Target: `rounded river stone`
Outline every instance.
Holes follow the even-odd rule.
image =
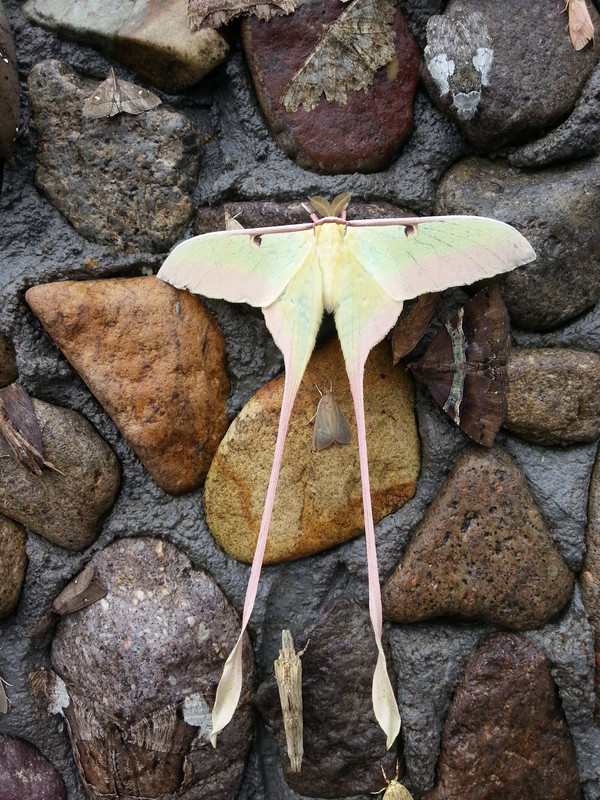
[[[210,745],[211,711],[223,665],[239,634],[240,619],[210,575],[194,568],[187,556],[172,545],[155,538],[129,538],[115,542],[93,556],[91,563],[108,594],[92,605],[61,618],[52,645],[52,663],[57,676],[53,710],[62,705],[80,775],[92,800],[124,795],[132,799],[161,798],[217,800],[235,796],[242,777],[253,728],[251,703],[253,694],[254,662],[248,637],[245,641],[243,660],[244,673],[240,704],[231,723],[219,735],[216,750]]]

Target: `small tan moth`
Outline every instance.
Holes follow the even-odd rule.
[[[69,582],[55,599],[53,603],[53,610],[58,614],[62,615],[80,610],[90,605],[106,596],[107,590],[98,580],[95,573],[95,569],[92,565],[88,564],[76,578]]]
[[[383,796],[383,800],[413,800],[412,796],[408,790],[398,780],[398,763],[397,761],[395,775],[391,782],[387,777],[382,765],[381,768],[387,786],[376,792],[371,793],[375,795],[380,794],[385,791]]]
[[[342,444],[349,444],[351,440],[351,435],[349,427],[339,406],[332,393],[332,385],[324,395],[316,384],[314,385],[321,396],[318,404],[317,411],[314,417],[314,426],[312,444],[313,451],[319,451],[327,448],[335,442]]]
[[[295,652],[293,640],[290,630],[282,630],[282,647],[277,658],[274,663],[275,676],[278,687],[283,716],[288,754],[293,772],[300,772],[303,755],[303,718],[302,695],[302,669],[300,657],[304,652],[306,647],[299,653]]]

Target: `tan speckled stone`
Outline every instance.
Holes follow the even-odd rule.
[[[361,534],[364,529],[357,437],[351,397],[338,339],[313,354],[299,390],[288,433],[266,551],[265,564],[290,560],[323,550]],[[255,547],[273,458],[284,380],[282,375],[261,389],[239,414],[218,449],[207,477],[205,495],[207,521],[215,538],[228,554],[242,561],[251,562]],[[373,350],[367,362],[365,374],[365,409],[373,514],[376,521],[402,506],[414,493],[420,466],[420,454],[414,414],[412,383],[402,367],[393,367],[389,345],[384,343]],[[350,426],[352,437],[351,445],[335,445],[319,452],[312,452],[312,426],[306,424],[315,413],[319,397],[314,387],[315,381],[324,390],[332,381],[333,392]]]
[[[26,553],[26,534],[24,528],[19,524],[1,515],[0,516],[0,619],[8,616],[15,608],[17,604],[26,572],[28,560]]]
[[[508,364],[509,388],[507,396],[508,408],[505,427],[528,441],[543,445],[560,445],[592,441],[600,435],[600,356],[592,352],[562,348],[534,348],[530,349],[513,349]]]
[[[385,585],[382,595],[385,617],[400,622],[411,622],[443,616],[452,616],[489,621],[515,630],[538,627],[559,612],[570,598],[574,577],[553,541],[549,530],[530,494],[523,474],[508,454],[500,446],[488,450],[472,446],[459,458],[435,497],[424,518],[416,530],[400,563]]]
[[[196,296],[176,289],[151,276],[78,282],[68,281],[35,286],[27,292],[26,299],[55,341],[109,414],[157,483],[167,492],[180,493],[198,487],[204,479],[216,448],[228,425],[225,406],[230,387],[224,366],[225,352],[224,341],[215,321]]]

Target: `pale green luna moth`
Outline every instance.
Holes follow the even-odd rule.
[[[312,223],[255,229],[232,229],[200,235],[178,245],[164,263],[157,276],[177,287],[210,297],[261,307],[267,326],[284,357],[285,383],[274,460],[245,600],[240,637],[225,664],[213,707],[211,741],[216,747],[216,736],[232,718],[242,687],[242,635],[246,629],[255,600],[289,420],[296,393],[313,350],[324,311],[333,313],[350,383],[356,417],[364,513],[369,585],[369,607],[378,654],[373,680],[373,708],[390,748],[400,729],[400,718],[395,695],[389,680],[382,643],[382,610],[370,494],[363,400],[363,369],[370,350],[382,340],[397,320],[404,301],[427,293],[478,281],[535,260],[535,253],[525,238],[508,224],[486,218],[462,216],[347,221],[345,212],[351,195],[337,196],[331,204],[321,198],[310,198],[314,209],[324,217],[311,213]]]

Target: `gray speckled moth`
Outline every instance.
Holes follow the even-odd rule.
[[[111,117],[119,113],[126,113],[136,115],[154,108],[162,102],[159,97],[148,90],[135,84],[117,78],[112,67],[106,80],[99,84],[92,94],[85,100],[82,112],[84,117],[93,118]]]
[[[299,653],[295,652],[293,640],[290,630],[282,630],[282,648],[274,664],[275,677],[278,687],[283,716],[288,754],[293,772],[300,772],[303,755],[303,717],[302,694],[302,669],[300,657],[304,652],[306,647]]]
[[[319,451],[327,448],[335,442],[342,444],[349,444],[351,440],[350,430],[345,418],[338,404],[333,395],[331,385],[328,392],[323,393],[315,383],[317,390],[321,396],[314,419],[312,446],[313,451]]]

